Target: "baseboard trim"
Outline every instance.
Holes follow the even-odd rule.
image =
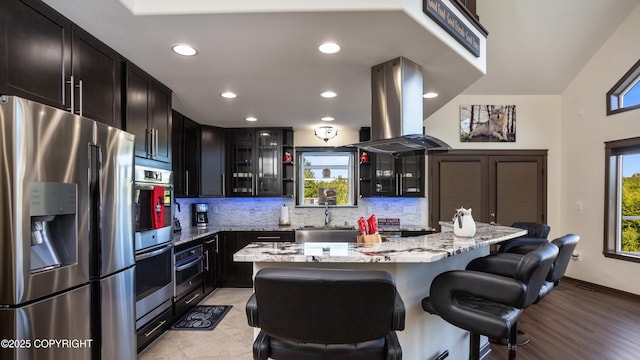
[[[626,297],[636,301],[640,301],[640,295],[612,288],[597,284],[565,276],[561,279],[560,283],[565,283],[565,281],[571,283],[575,285],[580,285],[595,289],[599,291],[607,293],[613,295]]]

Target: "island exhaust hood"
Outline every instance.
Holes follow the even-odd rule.
[[[372,103],[371,141],[362,142],[352,145],[363,150],[376,153],[392,154],[396,156],[411,155],[435,151],[447,151],[452,148],[440,139],[423,134],[423,82],[421,66],[404,57],[400,57],[372,67],[371,71]]]

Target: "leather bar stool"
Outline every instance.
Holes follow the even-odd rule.
[[[402,352],[395,330],[404,330],[405,310],[404,304],[396,289],[394,280],[389,273],[380,271],[323,269],[279,268],[269,268],[258,271],[254,280],[255,291],[246,305],[248,324],[261,330],[253,345],[253,359],[386,359],[393,360],[402,358]]]
[[[510,276],[516,271],[519,261],[527,254],[535,250],[542,245],[530,244],[522,244],[510,248],[509,252],[494,254],[472,260],[466,267],[467,270],[486,272],[498,275],[506,276]],[[547,275],[545,281],[542,285],[535,303],[539,302],[546,295],[559,283],[560,279],[564,276],[573,252],[580,238],[577,234],[568,234],[559,238],[553,240],[551,243],[557,246],[559,250],[558,255],[552,265],[551,269]],[[517,345],[526,345],[529,341],[529,337],[523,332],[518,331]],[[504,344],[504,339],[492,339],[492,342]],[[549,243],[545,240],[544,244]]]
[[[527,235],[509,240],[501,243],[498,252],[509,252],[513,248],[521,246],[538,246],[546,244],[548,241],[548,236],[550,232],[550,226],[546,224],[531,222],[515,222],[510,226],[513,227],[523,229],[528,231]]]
[[[470,359],[479,359],[480,335],[497,338],[508,337],[509,359],[515,359],[517,347],[516,342],[517,322],[525,308],[534,303],[558,253],[557,245],[549,243],[521,257],[515,271],[509,276],[502,276],[494,274],[469,270],[457,270],[445,272],[435,277],[430,288],[430,296],[422,300],[422,307],[427,312],[441,316],[444,320],[460,328],[470,331]]]

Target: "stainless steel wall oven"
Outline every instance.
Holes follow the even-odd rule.
[[[176,302],[194,289],[203,286],[204,257],[202,244],[198,244],[179,251],[175,251],[175,294]]]
[[[139,329],[172,306],[172,298],[174,294],[174,267],[172,222],[173,216],[172,210],[173,198],[172,171],[156,169],[136,165],[134,190],[136,270],[136,328]]]

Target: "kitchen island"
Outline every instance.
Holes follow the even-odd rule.
[[[425,313],[421,307],[421,300],[429,294],[430,283],[436,275],[449,270],[464,269],[468,262],[475,258],[489,254],[490,245],[527,234],[525,230],[502,226],[477,223],[477,234],[472,238],[459,238],[448,232],[405,238],[397,238],[377,244],[330,243],[259,242],[250,244],[234,254],[234,262],[253,262],[253,275],[262,268],[273,267],[316,267],[350,269],[371,269],[387,271],[394,277],[398,291],[405,302],[406,312],[406,329],[397,333],[406,359],[431,359],[448,350],[450,354],[450,359],[468,359],[468,332],[448,324],[438,316]],[[481,342],[486,345],[486,338]]]

